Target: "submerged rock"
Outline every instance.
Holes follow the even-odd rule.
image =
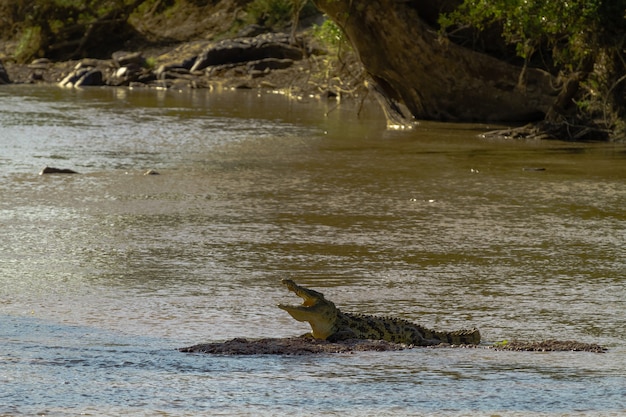
[[[607,349],[599,345],[574,341],[545,340],[545,341],[534,342],[526,341],[508,341],[496,344],[492,347],[497,350],[522,351],[537,351],[541,352],[556,351],[579,351],[599,353],[604,353]]]
[[[39,175],[50,174],[77,174],[79,173],[71,169],[59,168],[52,167],[46,166],[40,171]]]

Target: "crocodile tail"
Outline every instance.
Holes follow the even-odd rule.
[[[464,344],[469,344],[476,345],[480,343],[481,337],[479,330],[475,328],[467,330],[462,330],[451,332],[436,332],[436,337],[444,343],[447,343],[455,345]]]

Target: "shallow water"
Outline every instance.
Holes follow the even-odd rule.
[[[374,107],[366,107],[359,118],[355,109],[249,91],[184,93],[106,89],[65,90],[11,85],[0,90],[0,414],[15,415],[478,415],[620,415],[626,413],[625,254],[626,230],[626,145],[486,141],[477,135],[488,126],[424,123],[412,132],[387,132]],[[610,349],[604,354],[565,352],[541,353],[499,352],[483,349],[427,349],[304,357],[270,356],[235,357],[181,354],[175,348],[237,337],[281,337],[304,333],[308,329],[274,306],[280,302],[299,302],[279,284],[284,276],[321,291],[346,311],[396,315],[443,331],[478,326],[486,343],[510,339],[557,339],[599,343]],[[80,175],[36,175],[44,165],[75,169]],[[146,169],[156,169],[162,175],[144,176]]]

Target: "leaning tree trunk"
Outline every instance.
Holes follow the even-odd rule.
[[[342,28],[354,48],[380,96],[384,98],[382,103],[387,115],[388,124],[398,124],[400,120],[408,122],[402,110],[403,104],[415,119],[457,121],[530,121],[541,120],[552,107],[559,93],[557,81],[547,72],[532,68],[521,68],[449,42],[444,38],[420,16],[425,7],[436,6],[437,2],[422,0],[314,0],[314,4]]]

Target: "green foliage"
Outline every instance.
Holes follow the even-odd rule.
[[[307,16],[317,11],[309,0],[254,0],[247,5],[246,10],[248,17],[247,19],[249,23],[253,23],[276,29],[282,28],[295,21],[297,21],[300,15]]]
[[[552,115],[552,121],[564,120],[564,125],[596,125],[602,131],[624,132],[626,124],[626,59],[626,0],[575,0],[559,1],[537,0],[464,0],[453,12],[440,15],[439,22],[443,33],[451,34],[460,29],[473,29],[475,34],[499,32],[507,44],[514,45],[518,56],[524,58],[525,63],[544,68],[563,79],[573,78],[581,80],[576,92],[563,104],[570,109],[562,108]],[[567,105],[575,102],[575,106]]]
[[[75,52],[100,28],[106,30],[114,25],[116,21],[123,22],[131,10],[142,2],[138,0],[23,0],[5,4],[2,9],[11,17],[12,23],[21,34],[19,45],[16,54],[16,59],[21,62],[53,52],[60,52],[65,48],[64,53],[71,54],[72,47]],[[103,37],[114,37],[119,34],[111,30],[108,34],[104,32]]]
[[[542,46],[550,48],[555,62],[573,68],[593,54],[599,45],[614,42],[614,38],[603,36],[603,34],[619,32],[623,34],[626,23],[624,13],[626,9],[626,0],[603,1],[599,0],[579,0],[557,1],[533,0],[465,0],[455,11],[440,16],[439,22],[444,31],[459,26],[469,26],[481,31],[489,27],[498,26],[504,38],[508,43],[516,45],[518,55],[527,59]]]
[[[343,33],[337,24],[330,19],[326,19],[322,25],[313,25],[313,34],[316,39],[320,42],[325,45],[330,49],[338,49],[340,46],[347,45],[346,39]]]
[[[151,69],[155,69],[157,64],[157,61],[155,57],[150,57],[146,59],[144,64],[144,68]]]
[[[269,27],[273,27],[284,26],[290,22],[294,5],[293,0],[255,0],[248,4],[246,10],[248,14],[248,20],[252,23],[254,23]]]
[[[33,26],[25,29],[22,33],[15,53],[17,62],[24,62],[34,56],[39,56],[42,42],[41,35],[41,27]]]
[[[136,19],[140,20],[145,16],[149,16],[159,14],[167,18],[172,18],[176,13],[190,4],[198,3],[191,0],[145,0],[134,10],[133,14]],[[206,0],[204,0],[205,4]]]

